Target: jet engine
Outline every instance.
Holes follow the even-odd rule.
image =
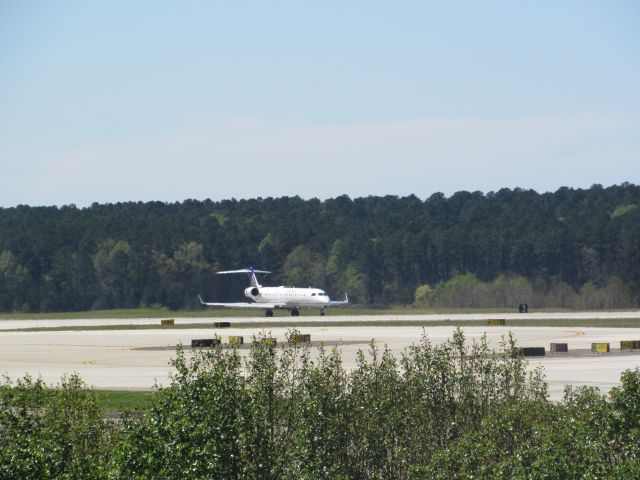
[[[253,286],[254,287],[249,287],[245,289],[245,296],[251,298],[255,297],[259,295],[259,290],[257,287]]]

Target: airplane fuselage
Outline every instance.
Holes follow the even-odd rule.
[[[332,307],[345,305],[349,303],[346,291],[344,300],[338,301],[331,301],[330,297],[320,288],[300,288],[280,286],[276,287],[264,287],[258,283],[255,273],[271,273],[267,271],[255,270],[251,267],[238,270],[230,270],[217,272],[217,274],[230,274],[243,273],[248,275],[250,286],[243,291],[245,295],[252,302],[206,302],[199,296],[201,304],[214,307],[257,309],[264,309],[266,317],[273,317],[274,311],[280,309],[289,310],[292,316],[299,316],[301,308],[319,308],[320,315],[324,315],[325,307]]]
[[[278,286],[280,287],[272,287],[252,286],[245,289],[245,296],[257,303],[267,304],[282,305],[293,307],[318,307],[322,308],[330,303],[330,298],[323,290],[316,288],[301,288]]]

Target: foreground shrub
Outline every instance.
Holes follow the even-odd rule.
[[[313,361],[308,347],[288,342],[280,349],[272,349],[259,339],[255,340],[244,365],[237,350],[217,347],[188,356],[180,349],[174,361],[176,373],[170,386],[160,390],[151,410],[142,418],[133,417],[125,422],[123,440],[114,459],[114,468],[120,478],[185,478],[310,478],[406,478],[412,465],[429,463],[434,455],[469,430],[475,430],[485,416],[497,406],[526,401],[546,404],[546,386],[539,372],[527,375],[525,359],[513,354],[513,340],[508,338],[497,353],[490,350],[485,339],[468,347],[461,330],[449,341],[435,347],[424,337],[398,360],[386,349],[371,343],[367,354],[359,352],[355,369],[348,373],[342,365],[340,351],[323,349]]]
[[[110,431],[109,424],[105,423],[97,406],[95,396],[92,391],[88,390],[77,375],[63,378],[57,389],[46,388],[42,380],[33,380],[28,376],[14,384],[5,378],[0,386],[0,479],[87,479],[106,478],[106,459],[109,448]]]
[[[476,429],[468,430],[435,455],[429,464],[412,468],[412,479],[520,478],[572,479],[593,478],[612,478],[621,479],[640,478],[640,423],[636,415],[640,408],[640,369],[623,373],[621,387],[613,389],[609,398],[603,396],[594,388],[567,388],[563,402],[559,404],[525,401],[491,409]]]
[[[322,349],[312,357],[308,346],[289,341],[274,349],[257,337],[246,356],[237,349],[223,347],[187,352],[179,348],[173,361],[175,372],[169,386],[157,389],[150,409],[127,414],[117,421],[103,416],[96,407],[95,396],[75,375],[65,379],[55,390],[29,378],[0,385],[0,478],[221,479],[383,479],[480,478],[640,478],[640,369],[623,373],[621,386],[605,397],[593,388],[567,388],[562,402],[547,401],[547,386],[539,369],[528,373],[525,359],[515,353],[513,339],[508,336],[495,352],[484,338],[469,345],[459,329],[449,341],[434,347],[425,335],[396,359],[387,348],[371,343],[367,351],[359,353],[352,371],[345,370],[338,349]]]

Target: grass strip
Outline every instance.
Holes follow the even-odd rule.
[[[131,410],[145,410],[150,407],[153,397],[156,393],[152,391],[137,391],[115,390],[93,390],[96,396],[96,401],[102,412],[121,412]]]
[[[411,326],[418,327],[461,326],[485,326],[489,329],[498,327],[488,325],[486,319],[472,320],[440,320],[436,321],[420,320],[373,320],[351,321],[347,320],[335,322],[320,320],[301,323],[294,320],[283,322],[274,322],[269,320],[250,322],[245,321],[231,322],[231,328],[250,329],[260,328],[321,327],[400,327]],[[215,328],[213,323],[179,323],[174,325],[143,324],[73,326],[39,327],[32,327],[2,330],[2,332],[52,332],[75,331],[106,331],[129,330],[164,330],[211,329],[224,335],[226,328]],[[640,328],[640,318],[602,319],[574,319],[558,318],[535,320],[537,319],[507,320],[504,327],[565,327],[569,328],[580,327],[607,328]]]
[[[121,309],[69,312],[31,313],[0,313],[0,320],[16,320],[73,319],[118,319],[141,318],[224,318],[251,317],[264,318],[264,310],[244,309],[218,308],[191,310],[180,310],[174,311],[164,308],[139,308],[135,309]],[[361,307],[347,307],[329,308],[325,311],[327,316],[344,315],[402,315],[443,314],[488,313],[494,314],[509,313],[516,313],[516,309],[510,308],[425,308],[397,305],[399,306]],[[301,309],[301,316],[317,316],[319,309]],[[541,309],[536,312],[560,312],[569,310],[547,309]]]
[[[149,408],[156,393],[155,391],[102,390],[90,388],[84,388],[84,392],[89,393],[94,395],[98,408],[104,413],[119,413],[134,410],[145,410]],[[58,391],[56,387],[46,387],[42,390],[32,389],[26,389],[18,387],[9,386],[5,385],[0,386],[0,396],[12,397],[14,393],[13,389],[20,389],[22,392],[22,401],[26,407],[34,408],[38,405],[42,405],[42,402],[50,403],[54,394]]]

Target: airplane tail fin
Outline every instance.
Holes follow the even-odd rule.
[[[250,286],[260,287],[261,286],[257,280],[255,273],[262,273],[267,274],[271,273],[270,271],[256,270],[252,267],[248,267],[243,269],[238,270],[224,271],[217,272],[217,274],[225,274],[244,273],[248,275],[249,279]]]
[[[251,268],[251,272],[249,275],[248,273],[250,286],[255,287],[260,287],[260,285],[257,280],[255,273],[253,270],[253,268]]]

